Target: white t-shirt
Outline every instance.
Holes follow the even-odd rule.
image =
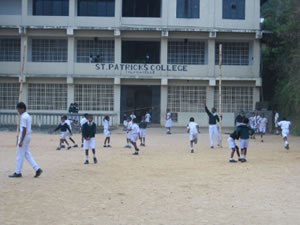
[[[261,117],[259,122],[259,126],[261,129],[265,128],[268,122],[267,118],[265,117]]]
[[[108,130],[109,128],[109,121],[108,120],[104,120],[103,122],[104,130]]]
[[[71,123],[71,121],[67,119],[66,121],[65,119],[65,123],[69,126],[70,130],[72,130]]]
[[[189,129],[189,134],[197,134],[198,133],[198,129],[197,128],[198,124],[195,122],[190,122],[187,127],[188,131]]]
[[[150,121],[151,115],[148,113],[145,115],[145,120],[148,124]]]
[[[23,128],[26,128],[26,135],[30,135],[32,131],[31,129],[32,123],[32,119],[30,115],[26,112],[24,112],[21,114],[20,121],[20,133],[22,136]]]
[[[289,130],[289,128],[291,124],[291,122],[290,121],[282,120],[284,121],[280,121],[278,124],[281,128],[283,130]]]
[[[171,119],[171,112],[168,112],[166,115],[166,119],[169,120]]]
[[[86,123],[89,121],[84,117],[80,120],[80,123],[81,127]]]
[[[131,121],[127,123],[127,129],[130,130],[132,128],[133,122]]]
[[[135,123],[133,123],[131,127],[131,131],[132,135],[138,135],[140,131],[140,130],[139,126]]]

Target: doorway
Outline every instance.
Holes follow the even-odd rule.
[[[122,85],[121,88],[121,121],[123,121],[125,116],[129,116],[133,111],[136,116],[139,122],[144,115],[148,112],[152,115],[151,116],[152,123],[160,123],[160,86],[133,85]]]

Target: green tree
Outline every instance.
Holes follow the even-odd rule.
[[[272,31],[272,34],[267,34],[264,40],[267,47],[263,50],[263,93],[266,99],[272,102],[274,108],[278,110],[283,115],[293,120],[293,132],[300,135],[300,0],[270,0],[262,6],[262,14],[265,19],[263,24],[264,30]]]

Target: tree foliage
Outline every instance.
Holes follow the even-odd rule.
[[[264,95],[266,99],[272,102],[274,108],[276,108],[281,114],[294,120],[295,128],[296,133],[300,134],[300,0],[270,0],[262,6],[262,14],[265,19],[263,25],[265,30],[271,31],[273,33],[265,36],[264,41],[267,47],[263,51],[263,83]]]

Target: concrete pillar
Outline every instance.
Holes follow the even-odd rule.
[[[168,96],[168,80],[166,79],[162,79],[161,84],[161,118],[160,122],[161,120],[161,125],[164,126],[166,119],[167,102]]]
[[[74,87],[73,78],[69,77],[67,77],[67,97],[68,95],[67,102],[67,106],[68,108],[70,104],[73,103],[74,103]]]
[[[74,20],[76,15],[77,17],[76,2],[78,1],[73,0],[69,0],[69,16],[68,18],[69,22],[69,26],[73,27],[74,25]]]
[[[167,63],[168,46],[168,39],[166,37],[162,37],[164,38],[161,38],[161,48],[160,52],[161,56],[161,64],[162,64],[166,65]]]
[[[254,40],[253,43],[253,51],[252,49],[253,55],[253,72],[255,77],[259,77],[260,73],[260,67],[261,57],[260,40]]]
[[[209,72],[208,76],[211,77],[216,77],[215,70],[215,39],[209,39],[208,42],[208,74]]]
[[[68,75],[73,75],[74,73],[74,68],[75,58],[74,60],[75,54],[75,40],[74,36],[68,36]]]
[[[168,25],[169,9],[169,0],[164,0],[162,1],[161,12],[162,24],[166,24]]]
[[[120,27],[120,23],[122,16],[122,0],[116,0],[115,3],[115,27]]]
[[[22,15],[22,26],[24,24],[25,20],[26,16],[27,18],[28,12],[28,0],[22,0],[22,13],[21,11]]]
[[[210,110],[213,106],[214,108],[214,92],[215,86],[208,86],[207,88],[206,103],[207,106]]]
[[[114,78],[114,111],[117,115],[116,122],[115,120],[113,125],[116,125],[121,123],[120,118],[120,113],[121,101],[120,103],[121,99],[121,91],[120,78]]]
[[[254,87],[253,90],[253,110],[255,110],[256,102],[259,102],[260,100],[260,87]]]
[[[122,37],[118,36],[116,37],[115,38],[115,47],[114,51],[115,55],[115,62],[116,64],[120,64],[121,62],[121,38]]]

